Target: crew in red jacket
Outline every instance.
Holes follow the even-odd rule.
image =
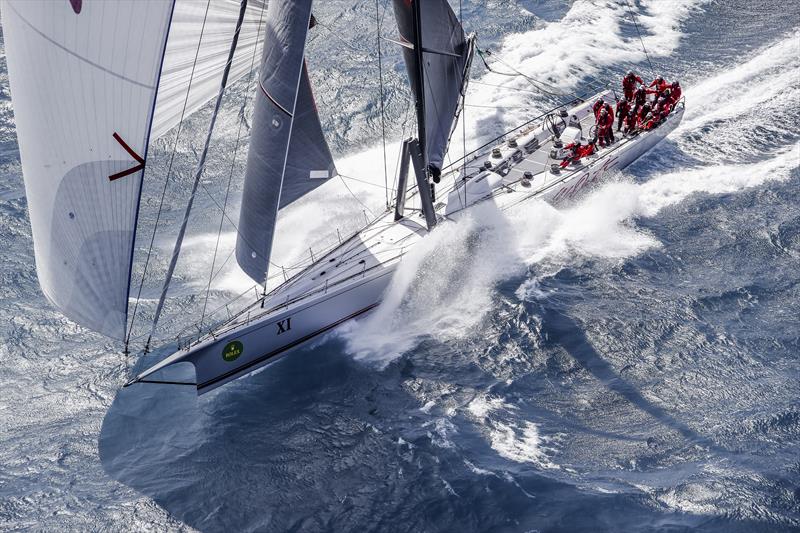
[[[626,100],[630,100],[633,98],[634,92],[638,84],[643,84],[643,80],[632,71],[628,71],[625,77],[623,77],[622,84],[623,88],[624,96]]]
[[[617,131],[621,131],[624,121],[627,116],[630,109],[630,104],[627,99],[621,98],[617,101],[616,109],[615,113],[618,118],[618,124]]]
[[[603,147],[611,144],[614,142],[613,129],[614,117],[609,113],[607,109],[603,108],[600,112],[600,115],[597,122],[597,132],[600,146]]]
[[[637,125],[640,129],[645,116],[647,116],[651,111],[651,107],[649,103],[645,103],[639,110],[637,114]]]
[[[634,111],[638,113],[641,107],[646,104],[647,100],[647,93],[646,89],[642,86],[637,89],[634,94],[634,105],[633,107]]]
[[[602,98],[598,98],[593,105],[593,113],[597,121],[599,118],[600,111],[603,107],[605,102]]]
[[[670,88],[670,97],[671,105],[674,107],[680,100],[682,92],[679,82],[675,80],[672,84]]]
[[[659,98],[659,99],[653,109],[652,113],[654,121],[657,124],[661,123],[665,118],[667,118],[670,112],[670,104],[668,99],[665,95]]]
[[[635,111],[631,109],[628,114],[625,120],[625,133],[629,135],[636,133],[637,127],[638,117]]]
[[[657,124],[656,120],[651,113],[648,113],[641,122],[640,129],[646,130],[650,130],[654,128]]]
[[[566,152],[567,153],[560,164],[561,168],[567,167],[572,161],[576,161],[579,159],[580,145],[580,141],[575,141],[563,147]]]
[[[595,146],[593,141],[591,141],[586,145],[581,145],[579,140],[566,146],[565,149],[571,149],[571,154],[560,163],[561,168],[566,168],[571,162],[580,160],[582,158],[591,155],[595,152]]]
[[[648,92],[652,94],[656,94],[661,95],[665,89],[669,87],[669,85],[662,76],[658,76],[648,87],[653,90]]]

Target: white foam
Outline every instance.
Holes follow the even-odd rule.
[[[800,98],[800,87],[797,82],[800,77],[800,31],[794,31],[759,52],[749,59],[737,65],[726,66],[708,78],[686,88],[687,109],[682,123],[673,135],[680,140],[681,148],[704,160],[718,157],[721,146],[730,146],[733,153],[748,149],[742,134],[768,125],[788,109],[793,109]],[[698,134],[702,134],[711,125],[715,126],[712,140],[697,145]]]
[[[496,71],[509,72],[509,65],[533,79],[543,81],[564,90],[574,89],[588,77],[597,76],[603,68],[612,65],[630,65],[644,61],[645,57],[638,36],[623,37],[623,25],[631,25],[631,17],[627,3],[622,2],[574,2],[562,19],[531,31],[514,34],[505,38],[495,56],[504,62],[491,65]],[[517,125],[529,119],[536,110],[538,105],[533,95],[520,91],[530,91],[532,85],[524,78],[507,76],[489,72],[478,81],[492,86],[476,84],[470,86],[467,102],[485,107],[468,107],[466,111],[466,130],[472,133],[466,140],[467,150],[477,145],[479,139]],[[679,27],[697,7],[707,0],[651,0],[641,3],[643,9],[639,10],[632,6],[642,28],[645,45],[653,58],[670,56],[679,44],[682,34]],[[460,157],[463,143],[454,142],[450,152],[453,159]],[[499,90],[496,85],[508,87],[508,91]],[[460,124],[454,131],[462,132]]]
[[[549,456],[555,452],[554,448],[547,446],[550,440],[540,434],[539,426],[533,422],[525,420],[508,420],[516,417],[518,412],[517,408],[494,396],[481,395],[472,400],[467,407],[467,411],[475,420],[484,433],[490,445],[500,456],[516,462],[534,464],[542,468],[555,469],[560,468],[550,460]]]
[[[464,338],[469,335],[491,307],[493,286],[497,281],[524,266],[515,253],[514,232],[509,228],[507,219],[489,202],[475,207],[460,223],[445,224],[429,235],[407,253],[394,275],[381,306],[369,316],[340,330],[347,342],[348,350],[358,359],[382,367],[416,344],[421,334],[444,339]]]

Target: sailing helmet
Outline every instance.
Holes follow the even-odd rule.
[[[679,80],[678,82],[677,80],[672,83],[672,87],[680,87],[680,85]]]
[[[627,77],[631,77],[635,76],[634,72],[631,70],[629,70],[626,75]]]

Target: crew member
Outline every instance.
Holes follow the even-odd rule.
[[[613,130],[613,126],[614,120],[613,115],[609,114],[607,109],[603,108],[600,112],[600,115],[597,122],[597,128],[600,146],[603,147],[607,145],[611,145],[614,141]]]
[[[637,114],[637,128],[641,128],[643,122],[645,117],[651,112],[651,107],[649,103],[645,103],[639,110]]]
[[[603,107],[605,102],[602,98],[598,98],[593,105],[593,113],[597,121],[599,118],[600,111]]]
[[[661,94],[669,85],[662,76],[658,76],[648,87],[655,90],[649,91],[652,94],[662,95]]]
[[[582,158],[591,155],[595,152],[595,140],[591,139],[587,145],[581,145],[579,140],[564,147],[571,150],[571,154],[560,163],[561,168],[566,168],[571,162],[580,160]]]
[[[643,80],[632,71],[628,71],[628,72],[622,81],[623,90],[625,99],[630,101],[633,98],[634,92],[638,84],[643,84]]]
[[[566,168],[572,161],[576,161],[581,158],[579,157],[580,147],[580,139],[565,146],[564,145],[564,149],[567,153],[560,164],[561,168]]]
[[[675,80],[672,84],[670,88],[670,94],[671,102],[673,106],[677,104],[680,100],[682,92],[679,82]]]
[[[634,111],[638,113],[641,107],[646,104],[647,98],[647,93],[646,89],[641,85],[634,93]]]
[[[630,104],[626,98],[620,98],[617,102],[616,109],[616,113],[615,113],[618,118],[618,126],[617,130],[621,131],[624,121],[627,116],[630,109]]]
[[[638,119],[637,114],[635,110],[631,109],[627,115],[625,122],[625,133],[629,135],[635,134],[637,129],[637,123]]]

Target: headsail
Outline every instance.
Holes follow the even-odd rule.
[[[186,116],[190,115],[216,96],[227,57],[230,43],[233,38],[240,9],[240,0],[214,0],[210,2],[194,0],[176,0],[158,92],[157,104],[151,135],[153,139],[159,138],[179,122],[184,102],[186,99]],[[254,50],[263,42],[264,33],[259,30],[266,12],[264,5],[266,0],[250,0],[240,32],[236,52],[230,70],[229,85],[249,73]]]
[[[337,175],[334,161],[323,132],[306,65],[304,65],[298,92],[286,166],[281,190],[280,207],[288,205],[306,194],[321,184],[327,179]]]
[[[335,168],[320,125],[304,61],[305,44],[311,18],[311,0],[271,0],[268,5],[263,56],[256,99],[240,214],[236,250],[237,263],[252,278],[260,283],[264,281],[270,256],[278,209],[297,199],[335,174]]]
[[[68,317],[86,327],[112,337],[122,338],[125,332],[132,251],[146,151],[173,1],[106,0],[101,2],[30,0],[7,0],[2,3],[3,29],[17,132],[33,236],[37,271],[42,290],[49,300]]]
[[[423,116],[418,118],[419,123],[425,125],[424,135],[427,163],[441,169],[459,103],[472,49],[471,43],[466,40],[463,29],[447,0],[394,0],[394,10],[400,36],[404,42],[403,53],[414,97],[419,99],[418,89],[420,67],[417,52],[414,48],[414,2],[419,1],[422,49],[424,80]]]

